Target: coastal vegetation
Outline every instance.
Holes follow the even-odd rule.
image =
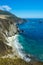
[[[0,58],[0,65],[43,65],[43,63],[39,62],[28,62],[28,63],[23,60],[19,58],[20,59],[16,59],[4,58]]]

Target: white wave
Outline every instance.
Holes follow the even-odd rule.
[[[15,36],[9,37],[8,36],[9,44],[8,45],[12,46],[14,54],[15,52],[14,51],[16,50],[16,54],[19,55],[20,58],[25,60],[26,62],[30,62],[32,60],[28,57],[27,57],[26,53],[23,52],[22,49],[23,51],[23,46],[21,45],[19,41],[18,36],[22,36],[17,34]]]

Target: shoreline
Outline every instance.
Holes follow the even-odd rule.
[[[12,51],[14,52],[12,54],[9,54],[1,57],[0,59],[2,58],[4,60],[4,59],[10,59],[11,60],[11,59],[14,60],[15,59],[16,60],[17,59],[17,60],[20,59],[23,60],[21,62],[23,61],[27,63],[29,63],[33,65],[38,65],[39,64],[40,65],[40,64],[43,65],[43,62],[37,60],[35,60],[35,58],[29,54],[26,54],[26,53],[22,53],[22,51],[20,50],[21,52],[20,52],[21,54],[18,53],[19,51],[17,50],[16,46],[15,46],[16,45],[16,42],[15,42],[15,45],[13,45],[14,41],[16,41],[18,34],[14,36],[11,37],[8,37],[9,43],[6,44],[12,47],[13,47]],[[21,47],[22,49],[24,49]],[[26,60],[26,58],[28,59]],[[19,48],[20,49],[20,47]],[[22,57],[22,56],[24,56]],[[19,45],[20,46],[20,45]],[[14,47],[13,47],[14,46]],[[20,63],[20,62],[19,62]],[[21,63],[22,64],[22,63]]]
[[[16,36],[8,37],[9,42],[8,45],[12,47],[13,56],[17,56],[15,57],[20,58],[27,62],[32,62],[30,61],[35,60],[37,59],[33,56],[29,54],[28,54],[24,51],[22,51],[23,49],[22,45],[20,44],[18,38],[19,34],[14,35]]]
[[[8,42],[10,42],[6,44],[12,47],[13,57],[14,55],[18,57],[16,58],[20,58],[27,62],[30,62],[32,60],[29,58],[30,54],[28,56],[27,54],[22,52],[23,48],[19,42],[17,36],[18,38],[19,34],[14,35],[16,36],[8,37]]]

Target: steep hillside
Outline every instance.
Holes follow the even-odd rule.
[[[3,51],[6,51],[7,52],[7,50],[9,50],[9,52],[13,53],[11,51],[11,49],[9,50],[10,46],[7,45],[8,42],[8,37],[11,37],[18,33],[19,30],[18,27],[16,25],[18,23],[18,24],[21,24],[22,22],[25,22],[25,20],[24,19],[18,18],[17,16],[14,15],[15,15],[9,12],[0,10],[0,53],[1,55],[4,55],[2,54],[3,53]],[[2,48],[3,48],[3,49]],[[2,50],[2,51],[1,51]]]
[[[16,23],[15,24],[16,20],[17,17],[16,16],[6,11],[4,11],[0,10],[0,56],[6,54],[12,53],[12,47],[11,47],[7,45],[8,42],[7,38],[10,36],[14,36],[17,32],[18,34],[17,30]],[[13,19],[13,17],[14,17],[14,18]],[[3,54],[3,52],[4,52],[4,53]]]
[[[7,18],[7,21],[9,19],[19,23],[25,22],[26,20],[18,17],[15,15],[7,11],[0,10],[0,18]]]

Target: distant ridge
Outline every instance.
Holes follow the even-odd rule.
[[[12,21],[12,19],[17,22],[18,20],[19,23],[26,22],[26,19],[18,17],[14,14],[12,14],[12,13],[8,11],[0,10],[0,18],[2,15],[8,19],[11,19]]]
[[[12,15],[10,12],[2,10],[0,10],[0,15]]]

